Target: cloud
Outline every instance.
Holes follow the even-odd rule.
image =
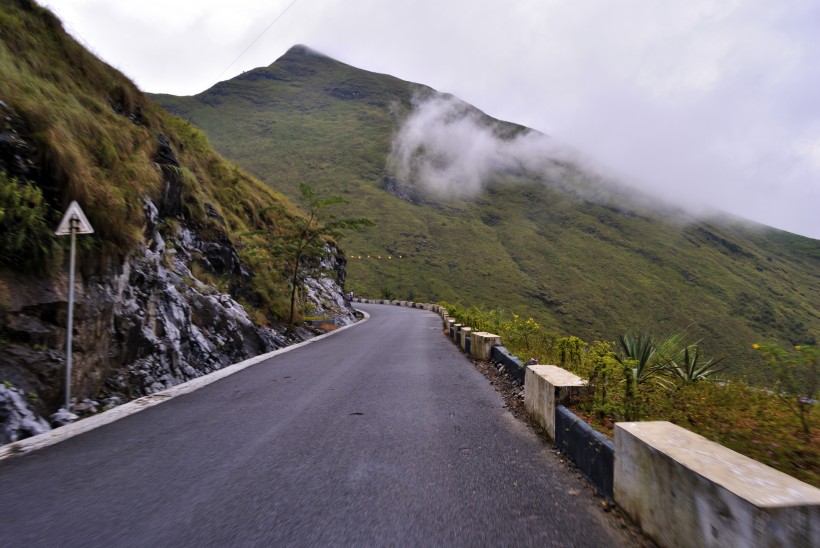
[[[395,0],[301,0],[221,78],[272,62],[292,45],[300,42],[351,65],[421,83],[457,96],[497,118],[523,124],[553,136],[594,157],[635,184],[675,202],[707,205],[820,239],[820,172],[813,143],[820,137],[820,105],[815,96],[820,88],[820,3],[810,0],[543,0]],[[238,0],[231,2],[181,0],[151,1],[60,0],[54,3],[60,15],[107,59],[149,91],[189,94],[209,88],[224,69],[291,0]]]
[[[692,136],[680,129],[688,124],[695,128],[701,118],[685,119],[690,112],[681,112],[677,132],[643,133],[646,139],[639,153],[643,163],[620,171],[548,135],[517,125],[498,121],[452,95],[432,92],[414,95],[411,109],[394,134],[388,164],[392,190],[400,189],[410,199],[455,198],[471,198],[480,194],[490,182],[498,180],[539,180],[596,203],[619,204],[629,203],[631,207],[648,208],[680,222],[691,220],[693,215],[708,218],[728,218],[715,204],[724,201],[744,202],[731,185],[715,188],[708,193],[716,197],[713,204],[704,199],[704,191],[690,197],[686,181],[705,167],[698,162],[715,162],[710,153],[723,158],[734,158],[736,166],[711,167],[711,173],[722,173],[754,191],[753,201],[760,201],[760,193],[775,192],[756,180],[760,167],[748,147],[749,134],[744,142],[714,141],[715,151],[696,151],[681,155],[690,165],[670,161],[666,151],[685,148]],[[811,196],[812,190],[801,190],[802,180],[820,168],[820,139],[806,138],[785,151],[776,185],[795,184],[795,193],[804,197]],[[818,200],[812,198],[806,203],[796,203],[793,209],[816,210]],[[778,138],[766,134],[756,136],[761,139]],[[671,188],[669,182],[680,183],[680,188]],[[593,184],[578,184],[581,178]],[[659,179],[666,184],[652,184]],[[628,112],[612,116],[628,116]],[[737,167],[746,164],[746,171]]]
[[[418,187],[439,197],[454,198],[470,198],[480,193],[490,179],[501,174],[517,174],[530,173],[549,178],[561,177],[567,162],[577,162],[577,154],[542,133],[494,121],[473,107],[450,95],[433,94],[425,98],[416,95],[413,101],[413,108],[394,135],[391,152],[390,168],[401,185]]]

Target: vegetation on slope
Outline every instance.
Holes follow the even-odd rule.
[[[627,330],[679,331],[688,327],[712,355],[725,355],[735,374],[745,374],[755,381],[772,380],[750,343],[763,339],[790,344],[816,343],[820,326],[820,242],[775,230],[725,221],[699,221],[669,206],[646,206],[647,199],[607,185],[570,168],[565,178],[551,179],[525,173],[495,173],[484,192],[474,199],[406,199],[389,169],[392,136],[412,107],[413,93],[433,94],[432,90],[388,76],[358,70],[297,45],[269,67],[255,69],[193,97],[153,96],[156,102],[205,129],[218,149],[269,184],[294,197],[301,181],[311,181],[319,191],[331,191],[351,199],[346,214],[373,217],[378,227],[349,238],[349,286],[362,294],[500,306],[532,317],[553,330],[589,338],[611,338]],[[522,128],[483,117],[484,123],[501,128],[511,136]]]
[[[105,269],[142,242],[145,219],[143,197],[149,197],[156,205],[167,204],[163,215],[194,227],[205,241],[230,241],[253,271],[250,290],[243,290],[244,281],[228,273],[219,285],[236,290],[259,309],[284,318],[288,311],[287,278],[272,254],[259,251],[259,238],[290,238],[287,229],[301,214],[290,201],[216,154],[202,131],[152,104],[127,78],[92,55],[67,34],[56,17],[30,0],[1,0],[0,7],[0,129],[0,225],[4,231],[0,241],[0,266],[13,270],[49,272],[62,258],[53,231],[70,200],[78,200],[97,231],[93,236],[81,239],[83,258],[78,262],[88,272]],[[168,231],[174,222],[164,224]]]
[[[557,364],[588,381],[589,390],[585,396],[572,401],[573,410],[600,431],[612,437],[615,421],[662,420],[672,422],[815,486],[820,486],[820,430],[817,426],[818,368],[820,356],[816,348],[806,346],[787,350],[774,345],[754,345],[755,349],[765,355],[777,381],[772,390],[762,390],[743,381],[724,377],[719,363],[702,354],[699,343],[686,333],[675,333],[657,341],[649,334],[620,334],[617,342],[596,340],[590,344],[575,336],[560,336],[541,326],[532,318],[526,318],[496,309],[491,310],[440,303],[456,321],[475,330],[499,334],[506,348],[522,359],[534,358],[540,363]]]

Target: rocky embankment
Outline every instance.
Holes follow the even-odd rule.
[[[237,253],[229,243],[203,242],[189,228],[179,226],[172,238],[163,238],[157,229],[158,210],[151,201],[145,198],[146,230],[145,244],[109,273],[78,280],[75,290],[74,346],[72,392],[78,401],[73,410],[79,414],[92,412],[161,390],[250,357],[279,348],[312,335],[304,328],[286,336],[284,327],[259,327],[232,296],[196,279],[189,266],[196,256],[204,260],[216,271],[226,268],[242,270]],[[65,276],[33,279],[7,272],[0,274],[0,298],[5,306],[0,312],[4,329],[0,367],[0,445],[47,431],[50,427],[44,418],[55,412],[64,399],[67,281]],[[341,326],[355,321],[354,312],[343,297],[343,265],[331,254],[307,283],[307,297],[316,313]]]
[[[143,238],[140,247],[103,268],[85,268],[79,263],[75,292],[72,395],[77,400],[72,410],[80,415],[99,411],[198,377],[225,366],[313,336],[306,326],[287,333],[284,325],[268,327],[258,325],[233,295],[247,294],[252,273],[242,262],[230,239],[217,233],[208,241],[180,215],[181,187],[170,166],[179,165],[165,138],[159,136],[156,159],[165,177],[165,189],[158,204],[144,196],[140,205],[144,213]],[[63,273],[39,277],[0,269],[0,445],[44,432],[51,427],[47,421],[64,403],[67,299],[67,275]],[[355,321],[354,312],[344,297],[344,258],[330,246],[322,263],[306,266],[312,273],[305,285],[305,296],[313,315],[327,318],[328,323],[343,325]],[[25,161],[27,143],[22,136],[8,129],[0,134],[0,167],[13,175],[37,179],[34,163]],[[199,278],[232,280],[228,294]],[[223,222],[213,207],[206,204],[208,215],[218,223]]]

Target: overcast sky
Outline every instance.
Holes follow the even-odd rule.
[[[67,29],[106,61],[120,69],[146,91],[190,95],[254,67],[268,65],[298,42],[357,67],[389,74],[455,94],[493,116],[533,127],[575,146],[637,185],[692,208],[713,207],[793,232],[820,239],[820,2],[809,0],[299,0],[41,0],[61,17]],[[284,11],[279,20],[255,40]]]

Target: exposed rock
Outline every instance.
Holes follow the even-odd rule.
[[[195,231],[182,223],[166,238],[158,231],[162,211],[172,211],[173,207],[157,207],[150,199],[144,198],[145,244],[105,275],[97,275],[76,281],[72,378],[72,395],[80,401],[71,410],[80,415],[98,412],[100,400],[106,410],[125,401],[153,393],[313,335],[304,328],[286,337],[283,333],[255,324],[243,307],[232,296],[196,279],[190,269],[191,262],[207,263],[214,272],[248,276],[230,240],[202,241]],[[67,281],[63,274],[41,280],[0,271],[0,381],[8,380],[23,393],[32,392],[31,402],[6,388],[0,398],[0,443],[33,435],[50,428],[41,416],[48,416],[63,403],[64,393]],[[339,326],[355,322],[355,314],[343,297],[344,260],[334,248],[327,247],[329,257],[310,269],[316,274],[305,281],[305,295],[314,313]],[[52,424],[63,424],[72,417],[58,413],[52,416]]]
[[[95,414],[99,411],[98,410],[99,405],[96,401],[86,398],[80,402],[72,405],[71,408],[71,412],[79,416],[85,416]]]
[[[162,216],[176,216],[180,214],[182,210],[182,192],[183,190],[181,178],[180,165],[174,152],[164,134],[157,137],[158,143],[158,147],[154,157],[154,160],[160,168],[163,176],[163,193],[160,202],[160,207]]]
[[[50,416],[51,426],[55,428],[58,427],[73,423],[80,418],[77,415],[69,411],[64,408],[60,408],[59,410]]]
[[[115,396],[111,396],[103,400],[103,411],[109,410],[122,404],[123,403],[122,398]]]
[[[42,418],[38,417],[30,410],[25,397],[18,389],[0,383],[0,445],[13,442],[48,431],[50,427]]]
[[[330,89],[329,94],[334,97],[344,100],[354,100],[367,98],[372,94],[369,90],[362,86],[349,85],[347,86],[337,86]]]
[[[338,326],[342,326],[355,323],[356,318],[343,292],[337,290],[344,286],[346,274],[344,268],[347,260],[328,245],[325,249],[325,258],[319,264],[314,266],[313,270],[333,274],[333,277],[327,276],[316,276],[308,278],[305,282],[306,300],[309,304],[308,308],[312,310],[311,315],[318,316],[326,319],[331,323]]]

